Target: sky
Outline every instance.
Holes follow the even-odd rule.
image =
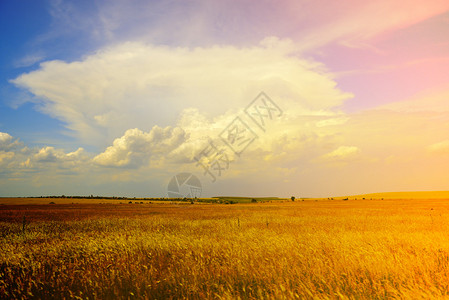
[[[181,195],[200,191],[202,197],[229,196],[327,197],[379,192],[449,190],[449,2],[445,0],[380,0],[376,1],[286,0],[172,1],[68,0],[0,0],[0,196],[91,195],[141,197],[165,197],[179,185]]]

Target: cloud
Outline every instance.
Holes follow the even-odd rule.
[[[344,161],[349,160],[354,158],[360,153],[360,149],[358,147],[352,146],[341,146],[339,147],[333,151],[322,156],[322,159],[326,161]]]
[[[86,166],[90,160],[90,155],[83,148],[79,148],[75,151],[71,152],[66,152],[65,150],[47,146],[40,148],[35,148],[23,147],[23,143],[13,137],[7,133],[0,132],[0,163],[3,168],[0,173],[0,175],[9,174],[14,174],[15,177],[27,176],[27,172],[31,170],[43,172],[60,169],[68,169],[79,170],[81,166]]]
[[[144,132],[136,128],[127,130],[123,136],[114,140],[113,145],[108,147],[104,152],[94,157],[93,162],[102,166],[125,167],[141,167],[149,162],[149,158],[157,158],[162,159],[162,155],[167,155],[185,141],[186,137],[185,131],[178,127],[173,128],[169,127],[163,128],[156,126],[149,132]]]
[[[12,140],[12,136],[11,136],[7,133],[0,132],[0,147],[4,148],[5,147],[10,145]]]
[[[28,54],[20,59],[14,62],[14,66],[19,68],[20,67],[28,67],[33,65],[45,59],[45,55],[44,55],[41,53],[31,53],[33,54]]]
[[[18,146],[22,145],[22,143],[18,140],[13,140],[13,137],[7,133],[1,132],[0,133],[0,151],[3,150],[7,150],[12,149]]]
[[[407,113],[417,113],[415,112],[424,113],[424,112],[431,113],[445,113],[449,112],[449,107],[448,103],[449,95],[449,90],[446,85],[445,88],[434,91],[423,93],[417,95],[412,98],[401,101],[391,103],[378,107],[378,109],[384,109],[398,112]]]
[[[15,153],[13,152],[0,151],[0,165],[6,164],[7,162],[11,161],[14,157]]]
[[[448,154],[449,154],[449,140],[447,140],[433,144],[428,147],[428,150],[433,153]]]
[[[61,149],[56,149],[52,147],[47,146],[42,148],[36,153],[32,157],[33,161],[41,163],[64,162],[77,162],[82,160],[86,160],[87,156],[83,148],[78,148],[75,152],[66,153]]]
[[[393,0],[365,1],[349,0],[336,2],[327,0],[307,1],[284,0],[276,1],[261,1],[256,6],[252,0],[202,1],[185,2],[180,0],[170,1],[147,1],[141,0],[130,2],[116,0],[100,1],[88,4],[78,5],[68,1],[51,1],[49,13],[53,16],[53,35],[71,32],[79,33],[98,44],[117,44],[126,41],[142,41],[160,44],[202,47],[220,43],[224,43],[245,46],[252,45],[264,37],[272,35],[292,38],[302,50],[312,51],[335,42],[351,47],[370,47],[369,43],[374,37],[410,26],[448,11],[449,5],[446,0]]]
[[[41,110],[51,116],[63,121],[84,143],[104,147],[129,128],[138,128],[149,131],[153,126],[174,126],[181,111],[188,108],[197,108],[210,117],[215,117],[246,106],[261,90],[279,101],[290,114],[331,114],[352,95],[339,90],[331,74],[327,72],[321,64],[299,58],[293,55],[295,50],[291,41],[268,37],[257,46],[244,48],[239,48],[232,46],[219,46],[191,48],[170,47],[139,43],[125,43],[103,49],[76,62],[50,61],[42,63],[40,69],[20,76],[12,81],[16,85],[29,91],[40,100]]]
[[[341,2],[329,3],[326,0],[326,6],[330,6],[329,11],[333,11],[331,17],[325,13],[317,11],[315,22],[318,26],[311,26],[312,30],[307,34],[302,33],[303,38],[300,38],[299,46],[304,50],[313,50],[334,42],[350,47],[362,47],[373,48],[369,44],[374,37],[407,27],[443,13],[449,10],[449,3],[444,0],[435,0],[431,1],[419,0],[410,1],[406,0],[399,0],[393,1],[385,0],[368,2],[354,1],[346,1],[342,6]],[[314,1],[315,9],[323,5],[322,1]]]
[[[325,195],[372,190],[387,190],[410,187],[410,183],[418,189],[441,189],[444,185],[446,156],[434,155],[432,151],[447,151],[447,135],[449,131],[446,114],[435,115],[424,112],[401,112],[381,109],[345,115],[334,115],[319,114],[313,115],[291,114],[287,109],[282,117],[270,123],[265,132],[258,130],[258,139],[239,156],[233,156],[228,169],[223,171],[211,193],[233,190],[242,184],[248,189],[261,193],[280,193],[291,188],[292,183],[300,183],[302,195]],[[48,186],[49,192],[55,179],[68,185],[75,180],[86,186],[97,185],[110,187],[110,182],[121,183],[126,182],[131,186],[137,185],[144,179],[157,186],[151,193],[163,195],[167,180],[177,173],[183,171],[197,174],[205,187],[211,179],[203,175],[205,171],[192,160],[204,147],[209,137],[215,139],[238,114],[251,126],[255,126],[240,110],[230,111],[213,118],[197,109],[189,108],[182,112],[174,128],[154,126],[151,130],[129,129],[95,157],[82,149],[72,152],[52,147],[14,149],[1,152],[2,175],[8,178],[20,178],[24,181],[33,179],[32,185]],[[6,135],[2,135],[8,146],[16,139]],[[326,192],[321,192],[318,183],[327,185]],[[247,186],[253,184],[252,189]]]
[[[40,149],[38,153],[34,155],[34,157],[35,161],[40,162],[55,162],[60,159],[65,155],[62,150],[57,151],[54,147],[45,147],[41,149]]]

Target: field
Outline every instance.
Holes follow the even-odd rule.
[[[179,298],[208,299],[334,299],[449,298],[449,199],[416,199],[350,200],[271,201],[239,204],[181,204],[146,202],[142,204],[114,201],[80,201],[49,204],[50,199],[44,199],[38,204],[20,199],[14,201],[27,204],[13,205],[13,200],[5,199],[0,207],[0,298],[5,299],[175,299]]]

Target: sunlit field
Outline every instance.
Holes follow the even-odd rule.
[[[133,203],[114,201],[72,204],[47,204],[0,205],[0,298],[9,299],[33,298],[44,299],[125,299],[129,298],[158,299],[188,298],[193,299],[273,299],[336,299],[445,298],[449,293],[449,199],[392,200],[300,200],[293,201],[279,201],[239,204],[209,204]]]

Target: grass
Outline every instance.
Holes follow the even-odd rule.
[[[162,204],[102,204],[0,205],[0,298],[19,299],[61,299],[65,298],[88,299],[113,299],[117,298],[170,299],[180,298],[199,299],[264,299],[346,299],[443,298],[449,295],[449,201],[441,199],[420,200],[301,201],[225,205],[211,204],[180,205]]]
[[[177,198],[120,198],[114,197],[104,198],[74,197],[67,196],[69,197],[41,197],[37,198],[33,197],[13,198],[0,197],[0,205],[13,205],[20,204],[24,205],[47,204],[120,204],[129,203],[129,202],[142,204],[157,203],[177,203],[175,204],[189,203],[192,201],[200,203],[222,203],[229,204],[258,202],[279,201],[290,201],[290,199],[274,197],[222,197],[222,196],[210,198],[201,198],[197,199],[183,198],[185,199]]]

